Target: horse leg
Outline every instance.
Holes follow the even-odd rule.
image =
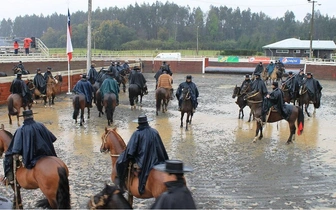
[[[12,125],[12,121],[11,116],[8,112],[9,122],[9,124]]]
[[[14,185],[11,185],[12,188],[14,192],[13,207],[13,209],[23,209],[22,199],[21,197],[20,186],[17,186],[16,196],[15,194]]]
[[[184,130],[188,131],[188,127],[190,114],[188,111],[186,119],[186,129]]]
[[[128,191],[128,204],[129,202],[130,206],[133,206],[133,196],[130,191],[129,193]]]
[[[123,83],[123,91],[125,94],[126,90],[126,83],[123,82],[122,85]]]
[[[258,138],[259,130],[260,132],[259,140],[263,139],[262,138],[262,130],[261,121],[256,120],[256,131],[255,136],[253,142],[254,144]]]
[[[141,93],[140,98],[140,107],[142,107],[142,99],[143,95]]]
[[[17,119],[17,125],[20,126],[19,120],[19,116],[20,110],[18,110]]]
[[[87,107],[88,113],[88,119],[90,119],[90,109],[91,108]]]
[[[305,104],[305,112],[306,112],[308,117],[311,117],[309,111],[308,113],[309,102]]]
[[[82,126],[84,122],[84,109],[81,108],[80,121],[80,126]]]
[[[180,128],[183,128],[183,121],[184,113],[185,112],[181,111],[181,116],[180,120],[181,118],[181,123]]]
[[[193,113],[191,112],[189,123],[190,124],[191,124],[193,116]]]
[[[294,123],[295,123],[295,121],[293,122],[289,122],[290,134],[290,135],[286,143],[287,144],[288,144],[292,143],[295,139],[295,135],[296,127]]]

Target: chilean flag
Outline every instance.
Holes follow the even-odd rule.
[[[66,52],[67,52],[68,60],[69,62],[72,58],[72,54],[73,50],[71,39],[71,33],[70,18],[70,13],[68,8],[68,13],[67,28],[67,45],[66,49],[67,48]]]

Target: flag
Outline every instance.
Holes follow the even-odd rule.
[[[70,18],[70,13],[68,8],[68,13],[67,28],[67,45],[66,49],[67,48],[66,52],[67,52],[68,60],[69,62],[72,58],[72,54],[73,50],[71,39],[71,33]]]

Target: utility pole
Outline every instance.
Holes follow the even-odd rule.
[[[198,45],[198,34],[199,26],[197,26],[197,44],[196,53],[198,56],[199,53],[199,51],[198,48],[199,50]]]
[[[91,64],[91,55],[92,57],[91,52],[91,25],[92,9],[92,0],[88,0],[88,25],[87,42],[87,63],[86,72],[88,72],[90,68]]]
[[[310,34],[310,45],[309,58],[312,59],[313,57],[313,52],[312,45],[313,39],[313,35],[314,19],[314,10],[315,2],[317,1],[313,0],[308,0],[309,3],[312,3],[312,15],[311,19]]]

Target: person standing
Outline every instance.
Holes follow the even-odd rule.
[[[184,88],[188,88],[190,91],[191,95],[191,99],[193,107],[193,112],[194,114],[196,109],[198,105],[197,97],[198,99],[199,95],[199,92],[197,87],[195,83],[192,82],[192,77],[191,75],[187,75],[186,77],[186,81],[181,83],[178,88],[176,92],[176,96],[179,101],[178,103],[179,109],[177,110],[181,111],[182,101],[182,91]]]
[[[175,99],[173,97],[174,93],[173,95],[173,89],[172,85],[173,81],[172,77],[168,74],[166,70],[164,70],[162,76],[161,74],[159,78],[158,77],[158,81],[157,88],[161,88],[160,87],[167,89],[165,90],[170,92],[170,96],[171,100]]]
[[[17,55],[18,54],[19,46],[18,42],[16,40],[14,43],[14,54]]]
[[[107,76],[106,78],[103,82],[100,88],[100,92],[102,96],[102,99],[104,99],[104,95],[107,93],[114,93],[116,95],[117,107],[119,104],[119,91],[120,93],[119,87],[117,82],[113,77],[113,76],[112,72],[107,72]]]
[[[133,121],[139,123],[137,129],[132,135],[127,145],[125,150],[120,155],[117,160],[116,164],[116,168],[121,189],[125,188],[125,178],[127,174],[129,163],[136,163],[139,172],[138,177],[139,181],[138,190],[140,195],[144,193],[147,179],[152,168],[156,165],[164,163],[169,159],[165,147],[159,134],[157,130],[153,128],[151,128],[148,122],[151,121],[145,114],[139,114],[138,119]]]
[[[39,159],[45,156],[53,156],[57,157],[53,144],[57,138],[41,123],[34,121],[33,114],[32,110],[24,110],[22,115],[24,119],[23,125],[17,129],[14,135],[7,151],[5,155],[4,164],[4,168],[5,176],[7,180],[10,184],[13,184],[14,177],[13,170],[13,155],[21,155],[24,166],[28,169],[32,169],[36,164]]]
[[[29,52],[30,42],[27,40],[24,41],[25,54],[28,55],[29,55]]]
[[[74,92],[77,94],[81,94],[85,95],[87,105],[91,108],[92,108],[92,100],[94,92],[94,89],[90,82],[87,80],[87,76],[86,73],[83,73],[82,76],[82,78],[78,81],[73,89],[73,93]]]
[[[157,198],[156,198],[155,202],[151,207],[151,209],[196,209],[196,207],[192,194],[185,184],[184,173],[193,171],[193,169],[187,166],[184,166],[183,162],[179,160],[166,160],[165,164],[162,164],[154,166],[154,169],[161,171],[166,172],[166,174],[164,178],[166,187],[167,187],[167,191],[163,193]]]

